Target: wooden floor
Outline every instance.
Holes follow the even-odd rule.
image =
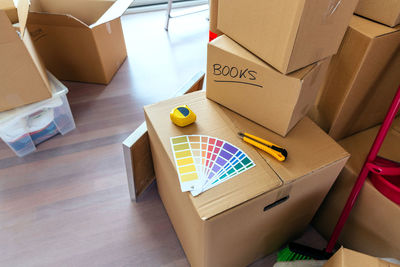
[[[164,31],[164,12],[143,13],[123,16],[123,25],[129,56],[109,86],[65,82],[70,91],[68,98],[78,128],[65,136],[58,136],[40,145],[37,152],[22,159],[15,156],[4,143],[0,144],[0,266],[185,266],[189,265],[158,195],[156,186],[152,186],[139,203],[130,202],[122,155],[121,143],[144,119],[142,107],[169,97],[186,81],[199,71],[205,71],[208,24],[206,12],[171,20],[169,33]],[[309,243],[318,244],[323,240],[312,230],[305,236]],[[254,266],[272,266],[274,255],[254,263]]]

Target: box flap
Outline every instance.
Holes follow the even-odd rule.
[[[51,89],[46,70],[41,58],[37,51],[29,33],[27,31],[23,38],[23,41],[27,50],[29,53],[32,60],[35,65],[37,70],[49,92],[51,92]]]
[[[117,0],[99,19],[98,21],[91,25],[90,24],[90,28],[93,28],[97,26],[115,19],[123,15],[123,14],[127,9],[133,1],[134,0]]]
[[[18,18],[20,27],[20,30],[21,36],[24,36],[24,33],[26,26],[29,10],[30,4],[29,0],[18,0],[17,7]]]
[[[71,15],[53,14],[42,13],[36,12],[31,12],[29,13],[28,22],[31,26],[36,24],[41,25],[64,26],[73,27],[83,27],[87,28],[89,26],[88,25],[76,18]]]
[[[96,22],[99,18],[103,16],[108,9],[114,4],[114,0],[52,0],[31,0],[31,6],[30,11],[45,14],[53,14],[64,15],[75,18],[80,21],[81,21],[87,25],[90,25]]]
[[[358,16],[354,15],[351,20],[349,26],[355,30],[371,38],[375,38],[384,35],[392,33],[398,31],[400,31],[400,25],[394,28],[389,27],[369,20],[362,18]]]
[[[347,152],[342,148],[308,118],[304,119],[284,138],[205,98],[205,92],[199,92],[145,107],[147,122],[151,124],[168,154],[170,162],[175,166],[170,145],[170,137],[188,134],[201,134],[214,136],[232,143],[244,151],[256,163],[256,167],[249,170],[244,173],[209,190],[196,197],[192,197],[190,193],[185,193],[190,198],[200,217],[205,220],[262,194],[280,187],[284,182],[289,183],[310,173],[349,156]],[[281,163],[263,152],[243,142],[236,133],[240,131],[250,133],[270,141],[287,149],[289,154],[287,161]],[[169,112],[175,107],[186,103],[197,115],[196,123],[184,128],[179,128],[172,124],[169,118]]]

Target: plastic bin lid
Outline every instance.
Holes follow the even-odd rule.
[[[52,92],[52,97],[48,99],[38,102],[27,105],[3,112],[0,112],[0,129],[14,123],[18,120],[29,115],[38,111],[44,108],[53,108],[62,105],[62,101],[61,96],[68,94],[68,89],[58,80],[49,72],[47,72],[48,77],[50,84]]]

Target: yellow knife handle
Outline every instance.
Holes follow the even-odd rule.
[[[280,161],[283,161],[287,158],[281,154],[281,153],[274,150],[265,145],[264,145],[244,136],[243,139],[246,142],[264,151],[269,154],[275,158]],[[256,139],[261,139],[257,141],[263,140],[262,142],[270,143],[272,146],[273,144],[262,139],[251,135],[245,134],[252,138],[258,140]]]
[[[258,141],[265,144],[269,146],[274,146],[276,147],[283,148],[270,142],[266,140],[250,134],[248,133],[244,133],[244,136],[246,136]]]

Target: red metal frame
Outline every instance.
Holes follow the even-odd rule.
[[[210,42],[218,37],[218,34],[215,33],[211,31],[209,31],[209,42]]]
[[[383,123],[377,135],[369,153],[350,194],[343,210],[336,225],[326,248],[325,251],[332,254],[332,252],[344,225],[347,220],[351,210],[352,209],[366,179],[370,173],[381,176],[396,176],[399,178],[400,172],[400,168],[398,163],[378,157],[377,155],[396,115],[400,107],[400,85]]]

